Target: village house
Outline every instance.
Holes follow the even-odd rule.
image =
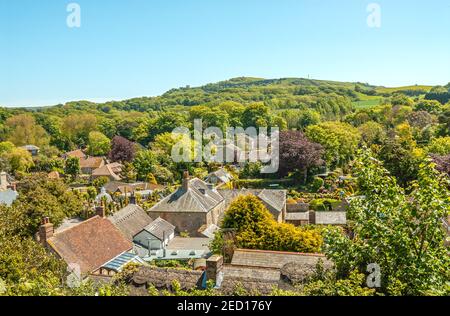
[[[82,277],[93,275],[110,275],[114,272],[111,266],[111,262],[124,254],[132,251],[133,246],[111,222],[105,218],[103,209],[99,209],[99,214],[85,221],[66,224],[63,228],[55,230],[53,225],[48,218],[44,218],[39,230],[39,242],[56,255],[61,258],[73,269],[78,270]],[[116,272],[121,268],[116,266]]]
[[[214,188],[212,184],[207,184],[198,178],[190,179],[189,174],[185,172],[181,186],[174,192],[160,201],[149,210],[149,215],[154,218],[160,217],[175,225],[177,233],[186,232],[193,237],[201,237],[199,230],[202,227],[208,227],[211,225],[218,225],[220,218],[224,211],[225,207],[225,200]]]
[[[144,198],[148,198],[150,196],[156,191],[162,191],[166,189],[164,185],[148,183],[149,182],[143,182],[127,183],[119,181],[109,181],[104,187],[108,193],[113,194],[118,194],[122,196],[130,196],[134,194],[136,196],[140,196]]]
[[[92,175],[93,171],[102,167],[106,164],[105,158],[103,157],[88,157],[80,159],[80,169],[82,174],[88,175]]]
[[[332,269],[334,264],[321,254],[311,254],[288,252],[236,249],[231,263],[225,264],[222,255],[213,255],[206,259],[206,268],[204,272],[193,270],[179,270],[171,268],[160,268],[148,266],[141,266],[133,275],[130,282],[131,295],[148,295],[147,288],[153,286],[160,290],[171,290],[172,281],[178,281],[182,290],[205,289],[208,280],[214,283],[217,294],[226,295],[233,295],[238,287],[248,293],[258,295],[268,295],[276,288],[286,290],[295,290],[295,286],[308,279],[316,270],[317,265],[321,261],[324,269]]]
[[[285,221],[292,224],[296,226],[300,226],[312,224],[319,225],[326,225],[345,226],[347,223],[346,212],[348,205],[348,201],[344,200],[341,203],[327,211],[315,211],[311,209],[308,203],[303,203],[287,204],[287,209]]]
[[[62,156],[64,159],[72,158],[85,159],[87,158],[87,156],[83,150],[79,149],[76,150],[64,153]]]
[[[110,163],[102,166],[92,171],[92,179],[96,179],[101,177],[105,177],[109,179],[111,181],[120,181],[121,179],[120,173],[121,173],[123,166],[122,164],[118,163]]]
[[[34,157],[38,155],[40,150],[40,148],[34,145],[26,145],[21,147],[19,147],[26,150]]]
[[[283,222],[286,211],[286,190],[271,190],[273,189],[251,190],[244,189],[238,190],[217,190],[213,184],[209,184],[197,178],[190,179],[188,173],[185,173],[182,184],[176,191],[159,202],[149,210],[149,215],[154,218],[161,217],[174,225],[177,232],[186,232],[195,237],[210,237],[202,232],[215,231],[216,227],[220,226],[220,222],[228,206],[240,195],[252,194],[259,198],[278,222]]]

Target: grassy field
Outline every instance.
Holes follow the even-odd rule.
[[[386,93],[391,93],[405,91],[421,91],[428,92],[433,88],[432,86],[420,85],[412,85],[414,86],[394,87],[389,87],[391,88],[386,87],[382,87],[376,88],[377,93],[383,94]]]
[[[353,102],[354,107],[357,109],[361,109],[374,107],[380,104],[382,100],[381,98],[375,98],[373,99],[358,101]]]

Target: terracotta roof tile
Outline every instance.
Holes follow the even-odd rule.
[[[48,240],[48,244],[69,264],[73,263],[79,265],[82,274],[86,274],[94,271],[99,268],[104,264],[121,254],[132,249],[132,245],[111,222],[107,219],[96,216],[68,229],[57,233]]]

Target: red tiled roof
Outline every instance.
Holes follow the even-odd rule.
[[[57,233],[47,241],[48,243],[59,256],[69,264],[79,264],[82,275],[93,272],[109,261],[123,253],[132,249],[132,245],[111,222],[107,219],[96,216],[70,228]]]

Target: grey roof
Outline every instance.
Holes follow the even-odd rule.
[[[150,233],[154,236],[161,240],[165,238],[169,237],[169,235],[173,234],[175,229],[175,226],[163,219],[159,217],[148,225],[142,230],[144,230]]]
[[[129,205],[110,216],[108,218],[122,233],[127,239],[131,241],[135,235],[139,233],[153,221],[151,217],[139,206],[134,204],[129,204]]]
[[[320,258],[323,261],[325,266],[331,266],[331,262],[322,254],[310,254],[290,252],[265,251],[259,250],[237,249],[234,253],[231,264],[239,266],[255,267],[264,268],[281,269],[285,264],[293,262],[300,264],[306,267],[315,267]]]
[[[256,189],[237,189],[233,190],[217,190],[223,196],[225,200],[227,205],[231,204],[238,196],[251,194],[256,196],[268,206],[278,212],[282,212],[284,207],[286,204],[286,194],[287,194],[286,190],[272,189],[262,189],[264,190]]]
[[[184,189],[182,186],[174,192],[162,200],[149,210],[149,212],[202,212],[206,213],[217,206],[223,201],[223,197],[214,189],[212,189],[202,180],[195,178],[190,180],[189,181],[188,190]]]
[[[56,229],[55,228],[55,233],[59,233],[65,230],[73,227],[83,222],[84,221],[82,218],[76,217],[77,218],[64,219],[60,226]]]
[[[170,241],[167,246],[168,251],[169,250],[201,250],[210,252],[209,251],[209,245],[211,241],[211,239],[207,238],[190,238],[176,237]]]
[[[40,148],[34,145],[27,145],[20,147],[23,148],[27,150],[39,150]]]
[[[205,228],[204,230],[198,232],[200,232],[200,233],[208,238],[214,238],[216,232],[220,230],[220,229],[221,228],[214,224],[211,224],[211,225]]]
[[[315,223],[321,225],[345,225],[347,221],[346,220],[346,212],[325,212],[317,211],[319,212],[315,212]]]
[[[206,178],[206,181],[208,181],[214,176],[218,178],[221,182],[226,183],[230,182],[233,178],[232,175],[223,168],[209,174]]]
[[[8,189],[4,191],[0,191],[0,204],[4,204],[7,206],[11,206],[14,201],[16,200],[19,195],[16,191],[9,189]]]
[[[136,255],[128,252],[125,252],[103,265],[102,268],[104,268],[118,272],[122,271],[123,267],[130,263],[143,263],[145,262]]]
[[[280,213],[283,209],[286,203],[286,191],[284,190],[272,190],[264,189],[258,194],[257,195],[262,201],[268,204],[272,207]]]
[[[296,213],[286,213],[286,221],[296,221],[305,220],[309,220],[309,217],[310,213],[308,212],[298,212]]]

